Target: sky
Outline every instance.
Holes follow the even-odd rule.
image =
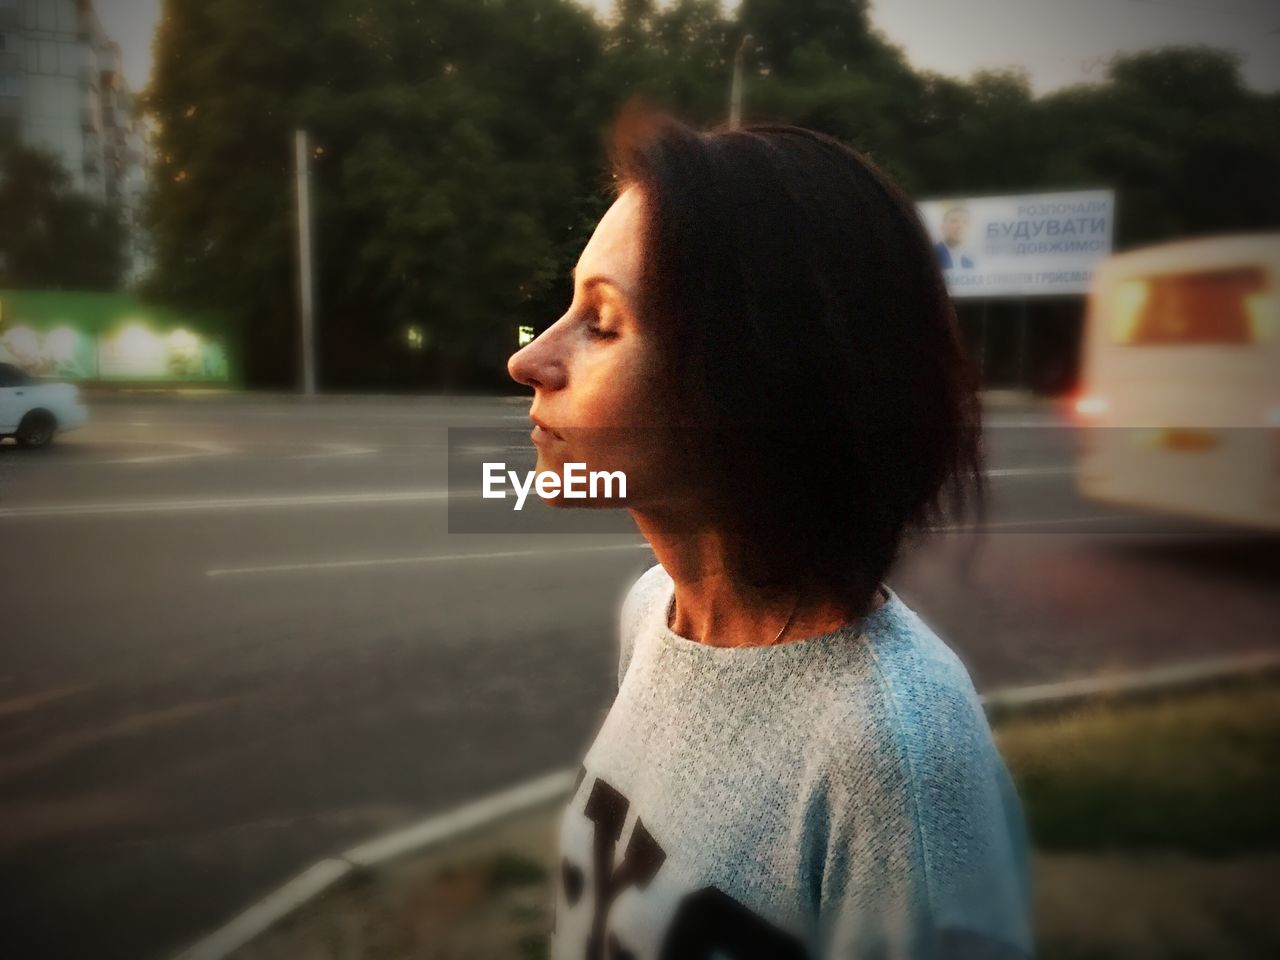
[[[1258,90],[1280,91],[1280,0],[962,0],[873,0],[872,22],[887,39],[903,48],[913,66],[963,78],[982,68],[1025,67],[1036,92],[1043,93],[1068,85],[1102,79],[1108,60],[1119,53],[1155,46],[1203,43],[1235,50],[1242,55],[1245,83]],[[106,32],[121,44],[126,78],[133,89],[144,87],[150,70],[151,40],[162,0],[95,0],[94,4]],[[604,13],[612,8],[613,0],[580,0]],[[726,10],[737,7],[729,0]]]

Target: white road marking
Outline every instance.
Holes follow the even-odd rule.
[[[208,569],[205,575],[210,578],[300,572],[364,569],[452,562],[461,562],[629,550],[647,548],[647,541],[620,544],[508,550],[504,551],[344,559],[324,561],[303,561],[287,563],[250,565]],[[993,530],[1082,524],[1110,521],[1124,521],[1144,518],[1135,515],[1101,516],[1089,516],[988,522],[982,529]],[[957,525],[930,527],[931,533],[968,532],[970,528]]]
[[[374,448],[341,443],[319,443],[314,445],[324,448],[321,452],[297,455],[288,459],[297,460],[310,460],[343,457],[364,456],[371,455],[377,452]]]
[[[1079,425],[1069,420],[1057,417],[1048,416],[1046,417],[1024,417],[1005,419],[988,417],[984,419],[982,424],[984,429],[1079,429]]]
[[[649,543],[643,541],[621,544],[579,546],[501,551],[374,558],[258,565],[208,569],[205,575],[211,578],[309,571],[339,570],[424,564],[522,558],[553,555],[563,555],[648,549]]]
[[[199,441],[149,441],[161,445],[174,446],[186,448],[191,452],[168,454],[161,454],[111,460],[94,461],[100,465],[126,465],[151,464],[195,459],[214,456],[226,456],[238,452],[233,448],[219,443]]]
[[[998,521],[990,521],[982,525],[981,530],[994,530],[1082,524],[1113,521],[1149,520],[1153,518],[1139,515],[1090,515],[1088,516]],[[973,528],[961,525],[930,526],[930,532],[970,532]]]
[[[0,507],[0,519],[161,514],[169,514],[279,508],[285,509],[413,503],[446,504],[451,495],[449,489],[415,489],[389,492],[368,492],[356,491],[316,494],[289,494],[133,501],[34,504],[20,506]],[[1072,467],[1043,467],[993,469],[986,474],[995,478],[1063,475],[1072,472]],[[1089,518],[1068,518],[1019,521],[992,522],[986,526],[990,529],[1009,527],[1083,523],[1126,518],[1095,517]],[[213,444],[204,444],[203,455],[217,455],[230,451]],[[479,499],[479,491],[464,493],[454,492],[451,496],[461,499]],[[118,463],[155,462],[156,458],[132,458]],[[346,451],[331,451],[335,455],[346,454],[355,455],[359,447]]]
[[[1009,478],[1043,476],[1053,476],[1074,474],[1075,466],[1047,466],[1012,468],[998,468],[985,471],[985,475],[989,478]]]
[[[351,492],[320,494],[293,494],[170,500],[129,501],[51,504],[10,507],[0,507],[0,519],[76,516],[95,516],[182,513],[271,508],[300,508],[372,505],[395,503],[444,503],[450,496],[448,489],[430,489],[371,493]],[[454,493],[454,497],[469,497],[473,495]]]

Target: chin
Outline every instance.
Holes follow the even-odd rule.
[[[562,458],[552,458],[539,449],[534,467],[534,470],[539,473],[550,472],[563,476],[565,460]]]

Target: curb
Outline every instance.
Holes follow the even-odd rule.
[[[548,774],[501,792],[362,843],[337,856],[317,862],[236,916],[229,922],[175,956],[173,960],[222,960],[270,929],[308,903],[334,888],[353,875],[372,869],[411,853],[425,850],[507,817],[557,800],[569,792],[577,775],[576,768]]]
[[[400,858],[437,847],[503,819],[565,798],[577,778],[577,767],[559,770],[357,845],[342,854],[318,861],[205,937],[174,956],[171,960],[223,960],[345,880]],[[1011,712],[1064,707],[1095,696],[1138,698],[1143,695],[1195,688],[1218,681],[1280,671],[1280,651],[1201,660],[1140,671],[1004,689],[979,697],[988,712],[1006,715]]]
[[[1065,707],[1093,697],[1123,697],[1127,699],[1139,699],[1144,695],[1191,689],[1225,679],[1266,674],[1280,669],[1280,653],[1268,652],[1198,660],[1132,672],[1010,688],[993,692],[980,698],[988,713],[1004,716],[1011,712],[1027,712]]]

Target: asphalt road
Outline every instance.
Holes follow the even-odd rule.
[[[450,534],[446,505],[448,426],[521,428],[528,407],[517,401],[233,398],[107,401],[94,407],[92,424],[41,453],[0,447],[0,954],[24,959],[162,957],[209,929],[310,862],[416,818],[577,761],[607,708],[616,678],[616,603],[651,555],[630,535]],[[991,526],[974,554],[958,538],[942,535],[907,556],[890,583],[961,653],[980,689],[1280,646],[1277,540],[1182,524],[1080,501],[1071,474],[1075,432],[1046,409],[991,410],[987,420],[994,499]]]

